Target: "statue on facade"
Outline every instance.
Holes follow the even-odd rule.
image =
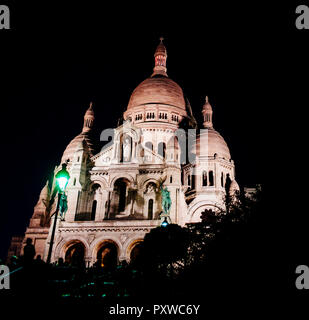
[[[148,194],[155,192],[156,192],[156,187],[154,183],[149,183],[146,188],[145,192],[143,193]]]
[[[165,214],[167,214],[169,213],[172,202],[170,196],[170,191],[168,191],[167,187],[163,188],[162,183],[160,187],[162,199],[162,207]]]
[[[131,142],[129,137],[126,137],[123,144],[123,162],[129,162],[131,157]]]

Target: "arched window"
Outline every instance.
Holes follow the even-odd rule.
[[[160,142],[158,145],[158,154],[162,156],[164,159],[166,155],[166,144],[164,142]]]
[[[210,186],[214,186],[214,176],[213,171],[209,171],[209,184]]]
[[[222,171],[221,176],[221,187],[224,187],[224,175]]]
[[[119,196],[118,208],[118,212],[120,212],[124,211],[126,203],[126,194],[127,188],[126,184],[122,182],[121,184],[120,182],[118,188],[119,186],[118,192],[119,192],[118,196]]]
[[[232,181],[228,172],[226,176],[225,186],[226,192],[228,192],[231,184],[231,180]]]
[[[205,171],[203,171],[202,180],[202,186],[207,186],[207,172]]]
[[[94,200],[92,204],[92,208],[90,221],[91,220],[95,220],[96,211],[97,205],[97,200]]]
[[[195,175],[193,172],[191,179],[192,184],[191,187],[193,189],[195,189]]]
[[[77,185],[76,184],[76,178],[74,178],[73,182],[73,186]]]
[[[149,141],[145,143],[145,147],[151,150],[153,150],[153,146],[152,142]]]
[[[171,177],[170,175],[170,183],[172,183],[173,179],[172,175]]]
[[[114,219],[118,218],[118,215],[120,215],[128,213],[128,205],[130,197],[129,186],[129,181],[125,178],[120,178],[115,181],[112,194],[111,193],[110,206],[108,216],[109,219]]]
[[[187,178],[187,179],[188,184],[187,182],[188,186],[191,186],[191,175],[189,174]]]
[[[148,202],[148,219],[151,220],[153,219],[153,199],[150,199]]]

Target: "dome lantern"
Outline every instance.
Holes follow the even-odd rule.
[[[208,96],[206,96],[205,101],[205,103],[202,110],[202,115],[203,113],[204,120],[203,124],[204,128],[213,129],[213,124],[212,119],[213,111],[211,106],[208,100]]]
[[[152,77],[158,75],[162,75],[167,77],[167,70],[166,65],[167,55],[167,51],[163,43],[164,38],[162,36],[160,39],[160,42],[156,49],[154,56],[155,60],[155,68],[154,66]]]
[[[85,133],[90,131],[93,125],[94,117],[93,105],[91,101],[89,107],[87,110],[84,116],[84,121],[82,133]]]

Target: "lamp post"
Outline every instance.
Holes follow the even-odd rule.
[[[56,227],[59,209],[61,199],[63,192],[64,192],[67,185],[70,177],[68,171],[67,173],[66,166],[68,166],[64,163],[63,165],[62,163],[62,169],[57,173],[55,177],[56,179],[56,189],[58,193],[58,197],[56,210],[54,214],[55,215],[54,220],[52,232],[50,240],[50,244],[48,253],[47,262],[49,265],[51,258],[52,251],[54,240]]]

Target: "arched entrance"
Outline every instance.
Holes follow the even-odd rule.
[[[70,265],[79,267],[84,265],[85,248],[83,244],[80,242],[75,242],[68,246],[68,247],[65,254],[65,262]]]
[[[142,248],[143,244],[142,241],[137,241],[133,246],[130,253],[130,264],[134,267],[138,267],[140,266],[142,261],[141,262],[142,256]]]
[[[112,241],[106,241],[101,244],[97,253],[97,265],[100,267],[108,269],[112,269],[116,268],[118,261],[118,248],[116,244]]]
[[[113,195],[111,205],[111,213],[110,218],[120,218],[124,215],[127,215],[129,212],[129,208],[128,204],[130,203],[129,188],[129,181],[125,178],[120,178],[115,181],[114,186]]]

